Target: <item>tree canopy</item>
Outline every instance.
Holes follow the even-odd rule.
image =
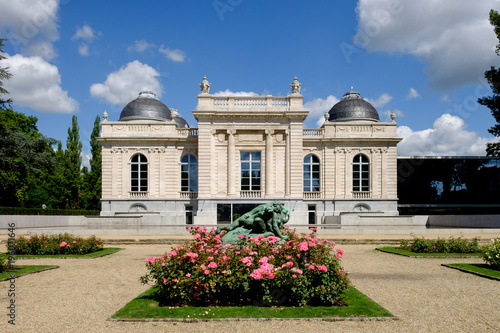
[[[478,99],[478,103],[487,107],[490,109],[493,116],[495,118],[496,124],[489,128],[488,131],[496,137],[500,137],[500,69],[495,68],[495,66],[491,66],[489,70],[483,73],[489,84],[493,94],[490,96],[483,97]],[[500,42],[500,14],[496,10],[491,10],[489,14],[489,19],[494,28],[494,31],[499,41]],[[487,143],[486,151],[488,156],[500,156],[500,142]],[[500,57],[500,43],[496,46],[496,52]]]

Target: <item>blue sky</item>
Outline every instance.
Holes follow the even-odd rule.
[[[398,146],[399,155],[484,155],[485,143],[495,140],[486,130],[495,123],[489,110],[476,103],[477,98],[491,93],[483,79],[483,73],[492,65],[500,66],[500,57],[495,55],[494,48],[498,42],[488,21],[489,9],[500,9],[500,1],[439,0],[281,1],[237,0],[194,1],[154,1],[0,0],[0,36],[8,39],[4,49],[8,58],[0,64],[9,67],[14,77],[5,83],[16,110],[38,117],[39,130],[45,135],[65,142],[72,115],[77,114],[84,154],[89,155],[89,138],[95,117],[107,110],[110,120],[117,120],[123,107],[143,89],[154,90],[167,107],[176,108],[192,127],[198,126],[190,111],[196,107],[199,84],[205,74],[212,84],[210,93],[257,95],[287,95],[294,75],[301,81],[305,107],[311,111],[304,127],[320,127],[323,116],[352,86],[376,107],[383,122],[391,112],[397,113],[398,133],[404,139]]]

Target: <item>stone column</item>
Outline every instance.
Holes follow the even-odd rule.
[[[265,191],[266,197],[274,194],[273,183],[274,179],[273,174],[274,176],[273,168],[274,170],[273,159],[273,138],[274,130],[266,130],[266,180]]]
[[[227,196],[235,196],[235,143],[235,139],[234,135],[236,131],[234,130],[227,130],[228,137],[227,156]]]

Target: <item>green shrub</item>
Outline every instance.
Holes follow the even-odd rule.
[[[470,241],[465,240],[460,237],[456,238],[451,237],[447,240],[439,238],[436,240],[420,238],[415,237],[413,241],[403,240],[400,243],[400,248],[406,250],[417,253],[475,253],[480,252],[480,248],[478,244],[479,239],[475,238]]]
[[[241,245],[222,245],[221,235],[216,235],[213,230],[209,232],[204,228],[196,226],[188,229],[194,236],[194,240],[176,248],[161,257],[153,257],[145,260],[149,272],[141,278],[143,284],[151,282],[155,285],[156,298],[161,305],[180,306],[232,306],[255,305],[262,306],[283,305],[294,306],[315,305],[342,305],[344,295],[348,282],[347,275],[339,263],[344,250],[338,249],[334,250],[335,243],[317,239],[314,229],[311,235],[299,235],[287,228],[281,232],[291,239],[279,245],[279,238],[271,236],[266,238],[261,236],[250,238],[241,236]]]
[[[496,238],[498,239],[492,239],[490,243],[491,244],[486,245],[481,248],[481,253],[482,251],[484,261],[495,269],[500,270],[500,238]]]
[[[76,237],[66,233],[65,234],[51,235],[34,235],[29,238],[21,236],[15,239],[15,253],[21,255],[50,255],[73,254],[81,255],[103,250],[103,242],[98,239],[94,236],[90,236],[87,240],[80,237]]]
[[[6,271],[9,267],[10,266],[7,260],[7,256],[5,254],[1,253],[0,254],[0,273]]]
[[[101,211],[97,210],[82,210],[60,209],[49,209],[35,208],[13,207],[0,207],[0,215],[47,215],[66,216],[99,215]]]

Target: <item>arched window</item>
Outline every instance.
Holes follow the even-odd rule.
[[[185,155],[181,160],[181,192],[198,192],[198,177],[197,160],[195,156],[191,155]]]
[[[147,159],[143,154],[137,154],[132,157],[131,162],[131,192],[144,192],[148,191],[148,172],[147,163],[148,165]]]
[[[353,191],[358,192],[366,192],[370,191],[370,165],[367,155],[359,154],[354,157],[353,162]]]
[[[303,192],[320,192],[320,164],[319,159],[316,155],[309,154],[304,158],[303,169]]]

